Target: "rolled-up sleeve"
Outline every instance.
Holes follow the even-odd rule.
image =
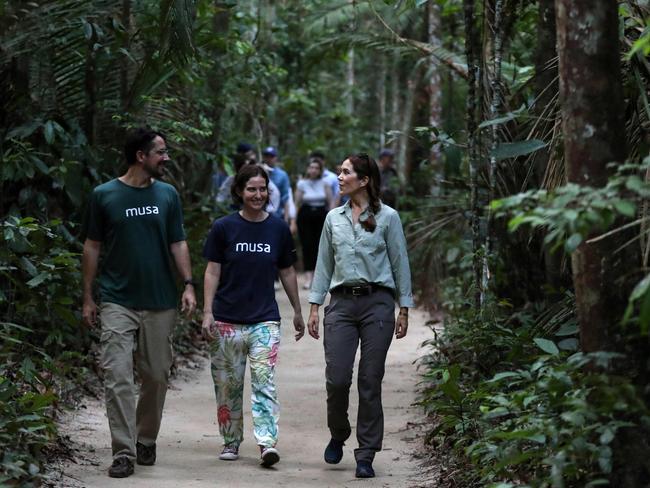
[[[386,237],[387,251],[396,287],[396,293],[400,307],[414,307],[414,302],[412,293],[411,276],[408,258],[406,241],[399,215],[395,212],[390,218],[389,224],[386,230]]]
[[[324,303],[327,293],[328,294],[334,268],[334,251],[332,245],[332,237],[331,214],[328,214],[324,224],[319,243],[318,254],[311,290],[309,294],[309,302],[320,305]]]

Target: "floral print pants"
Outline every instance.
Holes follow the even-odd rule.
[[[217,414],[218,425],[225,445],[239,446],[243,439],[243,418],[242,409],[245,371],[247,358],[250,358],[252,396],[251,400],[254,435],[259,446],[272,447],[277,443],[279,410],[274,375],[280,341],[280,322],[271,321],[248,325],[226,323],[217,321],[215,334],[216,338],[210,345],[211,369],[218,409]]]

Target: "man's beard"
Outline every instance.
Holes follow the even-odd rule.
[[[157,166],[151,165],[145,165],[144,167],[145,171],[150,175],[148,176],[155,178],[159,178],[163,177],[165,173],[165,169],[163,163],[159,163]]]

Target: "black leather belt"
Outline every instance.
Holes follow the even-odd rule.
[[[381,290],[385,290],[394,293],[390,288],[372,283],[371,284],[367,284],[351,286],[341,285],[329,291],[334,294],[339,294],[355,296],[367,296],[377,291]]]

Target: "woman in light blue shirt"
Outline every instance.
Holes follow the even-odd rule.
[[[344,443],[352,433],[347,412],[356,348],[361,347],[358,377],[359,403],[357,422],[356,476],[362,478],[374,477],[373,462],[375,453],[381,450],[383,435],[383,413],[381,401],[381,388],[387,352],[394,334],[398,340],[406,335],[408,327],[408,307],[414,307],[405,237],[397,211],[379,201],[380,175],[376,162],[364,153],[348,157],[342,164],[339,180],[341,195],[350,197],[347,203],[330,211],[326,218],[320,240],[317,262],[309,300],[311,307],[308,327],[311,337],[319,338],[319,309],[329,291],[332,295],[323,320],[326,367],[327,413],[331,439],[325,450],[324,457],[327,463],[336,464],[342,460]],[[401,308],[395,320],[395,300]]]

